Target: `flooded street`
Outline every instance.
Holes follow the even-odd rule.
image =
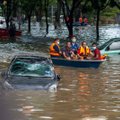
[[[61,80],[59,83],[58,90],[57,92],[39,91],[32,90],[22,91],[23,90],[6,91],[0,90],[0,120],[120,120],[120,55],[116,55],[118,56],[113,56],[109,57],[107,61],[102,64],[99,69],[95,69],[91,68],[87,69],[61,67],[55,66],[56,72],[61,75]],[[24,37],[22,43],[0,43],[0,72],[6,70],[12,57],[17,54],[31,53],[46,56],[48,56],[48,47],[50,43],[50,39],[48,42],[44,41],[39,41],[38,35],[36,39],[32,37],[28,39]],[[107,40],[111,38],[120,37],[120,27],[116,26],[104,26],[100,28],[100,44],[104,43]],[[91,36],[87,35],[85,39],[89,38],[92,40]],[[38,42],[32,42],[36,40]]]

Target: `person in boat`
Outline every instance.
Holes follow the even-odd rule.
[[[76,41],[76,37],[74,36],[72,37],[71,48],[75,55],[76,53],[77,55],[77,51],[79,47],[79,46]]]
[[[63,58],[67,59],[68,60],[74,59],[74,53],[71,48],[71,42],[67,42],[65,47],[63,48],[62,52]]]
[[[84,17],[83,21],[85,26],[88,25],[88,21],[87,17]]]
[[[83,20],[83,18],[81,16],[79,19],[79,22],[82,26]]]
[[[106,55],[101,55],[100,50],[98,48],[96,43],[94,43],[92,44],[93,52],[93,59],[96,60],[101,60],[106,58]]]
[[[61,52],[59,44],[60,44],[60,42],[59,38],[56,38],[52,44],[51,45],[49,49],[50,53],[49,53],[51,57],[61,57],[62,52]]]
[[[101,59],[101,55],[100,51],[97,47],[97,44],[95,43],[92,44],[93,52],[93,59],[96,60],[100,60]]]
[[[80,59],[91,59],[91,55],[92,57],[93,55],[89,47],[88,47],[86,42],[84,41],[83,41],[80,46],[77,52],[79,60]]]

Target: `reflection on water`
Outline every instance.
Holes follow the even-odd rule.
[[[108,68],[108,63],[102,64],[100,68],[96,70],[97,69],[77,69],[73,68],[55,67],[57,72],[61,74],[62,80],[61,80],[58,88],[58,92],[54,93],[49,92],[45,91],[7,91],[3,91],[0,96],[0,102],[1,108],[3,108],[0,116],[3,115],[2,120],[6,120],[6,119],[10,118],[13,120],[20,120],[18,119],[26,120],[26,118],[32,120],[38,120],[36,119],[47,120],[51,119],[54,120],[65,120],[63,119],[76,120],[111,120],[115,119],[115,120],[119,119],[120,106],[119,103],[120,99],[119,94],[120,90],[119,81],[120,72],[119,74],[118,72],[119,66],[115,68],[114,67],[115,63],[113,63],[110,59],[109,63],[109,67]],[[7,117],[6,114],[2,114],[3,113],[8,113]],[[117,63],[115,64],[120,64],[120,61]],[[118,74],[114,74],[117,72]]]
[[[87,69],[75,68],[59,67],[55,66],[57,73],[61,75],[61,80],[59,84],[57,92],[39,91],[33,91],[35,90],[27,91],[22,91],[18,90],[12,91],[6,91],[0,90],[0,120],[57,120],[120,120],[120,84],[119,86],[120,80],[120,56],[111,56],[108,60],[101,65],[99,69],[91,69],[93,68]],[[10,59],[16,54],[21,53],[21,54],[25,53],[29,53],[43,55],[48,55],[47,51],[45,50],[45,46],[38,44],[12,43],[0,44],[0,72],[6,70]],[[105,36],[105,31],[110,32],[109,28],[105,29],[102,29],[102,37],[101,42],[102,42],[110,37],[109,35]],[[113,37],[115,36],[110,36]]]

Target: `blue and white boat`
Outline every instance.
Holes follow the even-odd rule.
[[[102,63],[107,60],[69,60],[62,58],[51,58],[54,65],[64,66],[69,67],[85,68],[98,68],[101,64]]]

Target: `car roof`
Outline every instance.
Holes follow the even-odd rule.
[[[50,58],[42,56],[36,55],[31,55],[27,54],[23,54],[21,55],[15,55],[14,58],[38,58],[42,60],[46,60]]]
[[[118,40],[120,40],[120,38],[113,38],[107,41],[108,42],[109,41],[110,42]]]
[[[23,54],[21,55],[15,55],[12,60],[13,61],[17,60],[18,59],[32,59],[36,60],[45,61],[49,63],[52,63],[50,59],[50,58],[42,56],[36,55]]]
[[[111,43],[116,41],[120,41],[120,38],[113,38],[109,40],[102,44],[103,45],[98,46],[98,47],[101,51],[103,49]]]

